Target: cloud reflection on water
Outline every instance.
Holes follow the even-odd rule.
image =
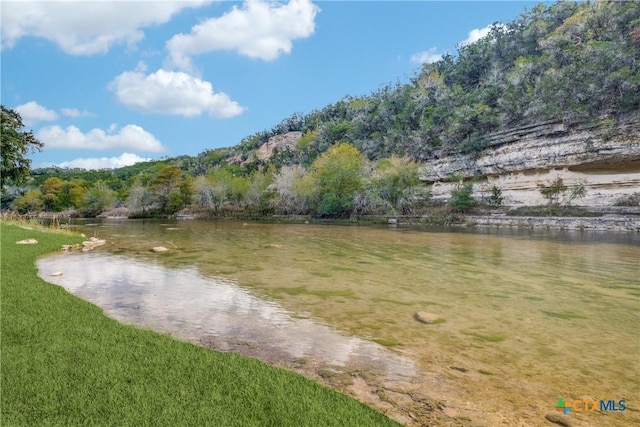
[[[291,359],[311,358],[323,364],[362,369],[374,369],[390,378],[410,377],[417,373],[412,361],[396,354],[375,343],[354,337],[345,336],[332,328],[309,319],[293,317],[275,302],[259,299],[234,282],[225,279],[203,277],[195,268],[171,269],[156,263],[96,252],[92,253],[71,253],[40,259],[37,263],[41,277],[102,308],[106,314],[120,321],[145,327],[194,342],[202,342],[203,338],[213,340],[219,350],[232,350],[238,343],[260,349],[260,353],[275,353]],[[53,271],[63,271],[63,276],[51,277]]]

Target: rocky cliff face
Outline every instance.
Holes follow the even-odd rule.
[[[256,151],[257,158],[262,161],[268,160],[278,151],[283,151],[287,149],[295,149],[297,141],[302,137],[302,132],[297,131],[293,131],[285,134],[277,135],[272,137],[265,143],[259,147]]]
[[[505,204],[510,206],[529,205],[542,205],[547,202],[539,191],[541,185],[547,186],[559,176],[568,188],[581,184],[586,188],[586,196],[579,200],[574,200],[574,204],[591,207],[612,205],[635,192],[640,192],[640,114],[633,114],[615,119],[600,119],[590,123],[576,123],[548,122],[490,135],[488,148],[476,155],[456,154],[444,155],[426,163],[422,170],[421,179],[431,188],[435,199],[447,200],[453,185],[449,180],[452,174],[458,174],[467,179],[473,179],[476,199],[488,199],[494,185],[501,189]]]

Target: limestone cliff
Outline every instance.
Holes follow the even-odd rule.
[[[288,149],[295,149],[296,144],[302,136],[302,132],[297,131],[293,131],[285,134],[277,135],[272,137],[264,144],[259,147],[256,151],[257,158],[262,161],[270,159],[276,152]]]
[[[501,188],[505,206],[541,205],[546,203],[539,190],[539,185],[548,185],[559,176],[569,188],[582,183],[588,192],[584,198],[573,203],[590,207],[609,206],[624,197],[640,191],[640,114],[631,114],[613,119],[600,119],[590,123],[547,122],[512,130],[494,133],[489,136],[488,148],[475,155],[461,154],[444,154],[426,163],[422,170],[421,178],[432,190],[434,199],[444,200],[448,198],[453,184],[448,181],[452,174],[459,174],[465,178],[474,178],[476,199],[488,198],[494,185]]]

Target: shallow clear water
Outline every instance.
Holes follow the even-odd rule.
[[[278,365],[278,359],[308,360],[349,369],[370,369],[391,377],[414,376],[425,394],[440,400],[463,415],[481,422],[532,425],[543,424],[544,414],[553,411],[558,398],[625,399],[630,409],[622,413],[574,414],[585,425],[626,425],[640,422],[637,399],[640,394],[640,237],[630,234],[497,232],[473,233],[363,227],[190,221],[180,222],[105,221],[93,224],[83,223],[78,228],[88,236],[107,238],[108,244],[93,253],[70,254],[39,261],[42,276],[103,307],[112,316],[219,348],[259,356]],[[413,319],[420,310],[438,315],[443,321],[429,326]],[[151,253],[149,248],[161,245],[172,250],[164,254]],[[47,276],[58,269],[65,274],[57,278]]]

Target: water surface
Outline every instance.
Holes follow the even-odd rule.
[[[106,309],[108,315],[219,348],[254,355],[276,364],[315,364],[342,373],[366,371],[385,379],[410,381],[413,395],[420,393],[453,409],[456,416],[491,425],[544,424],[544,414],[553,411],[557,398],[626,399],[630,409],[622,413],[572,415],[586,425],[626,425],[640,422],[637,399],[640,394],[640,243],[637,235],[608,233],[532,232],[470,233],[360,227],[186,221],[180,222],[107,221],[78,227],[88,236],[106,238],[109,243],[96,252],[66,255],[40,261],[41,275],[59,269],[65,274],[56,280],[72,292]],[[416,311],[433,312],[443,320],[427,326],[413,319]],[[369,403],[405,405],[387,389],[387,395]],[[158,255],[148,250],[161,244],[172,250]],[[347,391],[355,393],[356,382],[346,382]]]

